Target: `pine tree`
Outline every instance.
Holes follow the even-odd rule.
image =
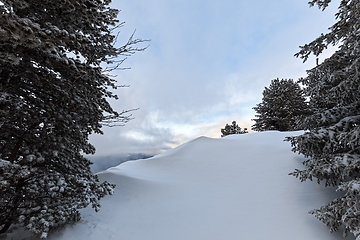
[[[275,130],[284,131],[288,131],[299,130],[299,126],[296,122],[296,119],[308,114],[309,112],[309,108],[305,100],[302,90],[299,85],[291,79],[273,79],[269,87],[264,88],[262,102],[258,104],[253,108],[256,112],[255,119],[251,119],[256,122],[252,127],[252,130],[257,131]]]
[[[232,125],[229,125],[227,123],[224,129],[221,129],[221,133],[222,133],[221,137],[224,137],[228,135],[235,134],[243,134],[248,133],[247,128],[244,128],[244,130],[240,129],[242,128],[238,126],[238,123],[237,125],[235,120],[234,122],[233,120]]]
[[[324,206],[311,212],[320,220],[330,227],[331,231],[335,231],[342,225],[345,229],[345,233],[352,232],[358,240],[360,236],[360,122],[360,38],[360,23],[359,19],[360,5],[358,0],[341,0],[336,18],[337,22],[330,28],[328,34],[323,34],[312,42],[303,46],[297,56],[303,58],[305,62],[311,53],[317,56],[329,45],[338,45],[338,50],[321,64],[308,71],[308,76],[300,80],[306,86],[305,93],[310,99],[310,104],[314,110],[313,114],[305,118],[302,125],[307,131],[301,136],[289,138],[294,150],[308,158],[304,163],[305,170],[296,170],[291,174],[303,181],[316,178],[318,182],[325,182],[326,186],[338,186],[338,189],[343,195]],[[331,0],[314,0],[310,2],[311,6],[317,5],[323,10],[327,7]]]
[[[126,111],[118,113],[108,103],[107,98],[118,98],[109,89],[117,87],[115,81],[102,66],[108,66],[115,69],[125,57],[141,49],[132,47],[143,40],[130,38],[126,44],[119,48],[114,47],[116,36],[112,33],[120,25],[116,19],[118,10],[109,8],[110,0],[79,0],[75,1],[43,0],[1,0],[0,5],[0,223],[0,233],[5,233],[12,224],[19,224],[45,239],[50,230],[80,219],[78,209],[91,205],[98,212],[100,205],[99,200],[106,195],[111,194],[115,186],[107,182],[101,182],[90,171],[90,161],[83,154],[92,154],[96,151],[88,141],[89,133],[101,133],[101,127],[105,124],[124,123],[130,119]],[[123,56],[122,60],[116,60],[118,56]]]

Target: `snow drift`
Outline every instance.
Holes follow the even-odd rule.
[[[302,183],[287,174],[297,168],[302,168],[302,157],[292,152],[289,142],[284,142],[284,137],[300,134],[300,132],[272,132],[232,135],[219,139],[201,137],[149,159],[127,162],[99,173],[99,178],[116,184],[115,195],[103,198],[101,211],[96,213],[91,209],[82,209],[82,220],[77,224],[48,236],[52,240],[91,240],[107,239],[140,240],[148,239],[155,240],[241,240],[272,240],[314,240],[325,239],[329,240],[342,239],[342,233],[329,233],[329,229],[307,212],[321,206],[334,198],[334,188],[326,188],[314,182]],[[17,236],[15,232],[7,235],[9,239]],[[351,235],[346,239],[355,239]]]

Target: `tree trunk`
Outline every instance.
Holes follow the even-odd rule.
[[[20,179],[16,185],[16,187],[15,192],[18,193],[18,194],[15,194],[14,197],[12,207],[10,207],[10,211],[8,213],[6,217],[5,215],[4,221],[6,221],[0,231],[0,234],[6,233],[10,226],[12,225],[14,217],[14,213],[16,210],[18,206],[19,200],[20,202],[19,192],[21,192],[21,188],[24,186],[24,179]]]
[[[6,222],[2,229],[0,230],[0,234],[6,233],[6,232],[9,228],[11,225],[11,221],[7,221],[9,222]]]

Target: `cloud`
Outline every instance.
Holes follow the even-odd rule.
[[[159,0],[150,1],[142,0],[113,2],[114,7],[121,9],[119,19],[126,22],[120,33],[120,43],[125,41],[136,28],[136,37],[151,40],[150,46],[146,51],[136,54],[125,61],[123,67],[131,67],[131,70],[116,72],[119,84],[128,84],[131,88],[122,88],[116,91],[120,99],[112,104],[116,110],[141,108],[133,113],[135,119],[123,127],[106,129],[104,136],[91,136],[91,142],[97,147],[98,155],[104,155],[122,153],[154,153],[164,150],[201,135],[220,137],[220,129],[233,120],[237,121],[241,127],[250,129],[254,115],[252,107],[261,101],[263,89],[275,78],[297,78],[305,75],[305,70],[314,66],[315,58],[304,64],[293,56],[298,50],[298,46],[307,43],[315,38],[332,24],[336,5],[329,11],[322,12],[315,8],[309,9],[304,0],[250,1],[227,0],[221,1],[211,1],[199,0],[189,1],[171,0],[167,1]]]

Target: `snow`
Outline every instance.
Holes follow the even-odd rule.
[[[127,162],[98,174],[100,179],[109,181],[117,185],[113,196],[108,196],[101,200],[102,207],[98,213],[89,208],[82,210],[82,220],[78,223],[48,236],[50,240],[97,240],[101,239],[148,240],[231,240],[246,239],[267,240],[271,239],[284,240],[314,240],[325,239],[329,240],[342,239],[342,233],[329,233],[329,229],[307,211],[324,205],[335,197],[336,193],[334,188],[325,187],[314,182],[302,182],[287,174],[297,168],[302,168],[303,157],[291,152],[290,143],[283,141],[285,137],[301,134],[301,132],[270,132],[230,135],[220,139],[201,137],[149,159]],[[6,236],[4,240],[19,239],[25,236],[23,231],[14,231]],[[352,235],[345,239],[355,239]]]

